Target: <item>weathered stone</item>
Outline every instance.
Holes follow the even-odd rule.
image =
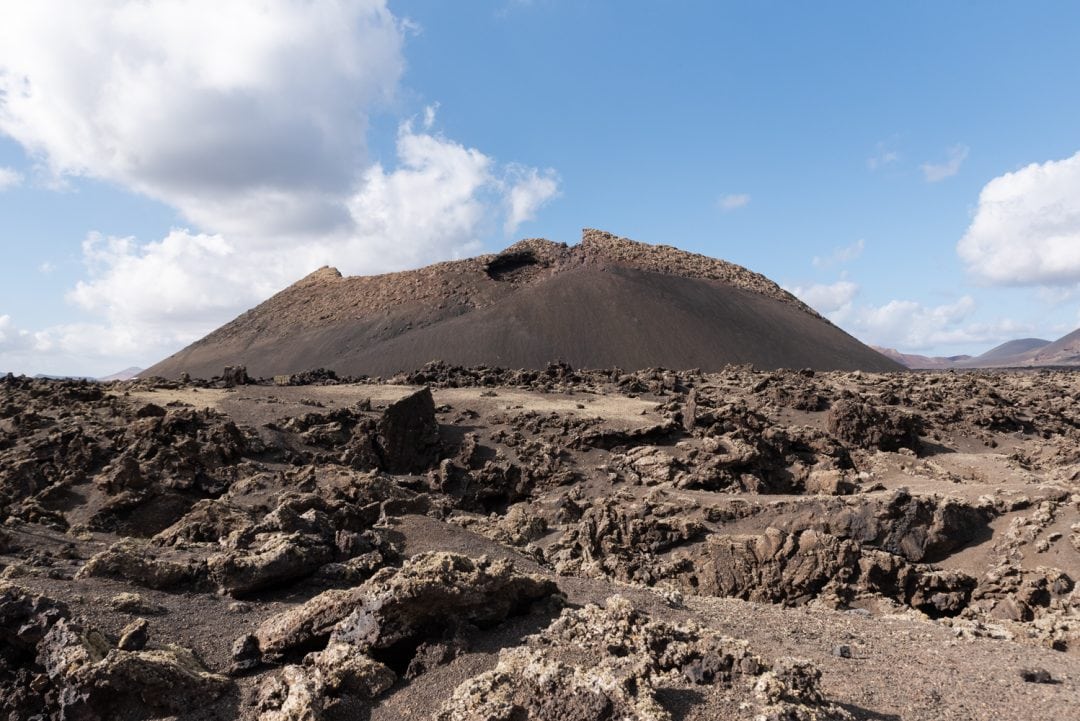
[[[890,407],[877,407],[849,399],[842,399],[835,402],[829,410],[826,420],[828,430],[844,442],[860,448],[896,451],[902,448],[917,450],[922,423],[918,416]]]
[[[194,560],[174,560],[157,557],[153,548],[129,538],[116,543],[108,549],[90,558],[77,574],[75,578],[104,577],[123,579],[152,589],[167,589],[185,585],[194,585],[205,577],[205,564]]]
[[[258,547],[248,552],[238,551],[215,554],[207,559],[209,579],[230,595],[239,596],[293,581],[311,574],[333,559],[333,548],[321,538],[302,533],[274,534]]]
[[[383,569],[361,586],[344,591],[334,590],[323,592],[301,606],[268,619],[255,632],[262,654],[278,655],[299,647],[310,647],[327,639],[350,644],[362,651],[389,647],[401,641],[421,638],[446,625],[448,618],[457,623],[495,623],[556,591],[555,583],[537,577],[517,572],[509,560],[473,559],[456,554],[435,552],[414,556],[399,569]]]
[[[120,650],[127,651],[138,651],[144,648],[149,638],[149,623],[144,619],[139,618],[127,625],[121,632],[117,646]]]
[[[670,721],[672,717],[657,698],[657,686],[668,683],[674,671],[693,683],[715,685],[721,692],[735,697],[731,706],[774,714],[774,718],[851,720],[846,711],[827,702],[820,690],[820,671],[805,662],[795,668],[783,659],[772,672],[766,662],[751,653],[746,642],[728,638],[693,624],[675,625],[651,621],[622,597],[612,597],[603,608],[591,605],[564,613],[538,636],[528,638],[525,645],[502,650],[495,668],[460,685],[436,717],[437,721],[548,721],[614,719],[633,721]]]

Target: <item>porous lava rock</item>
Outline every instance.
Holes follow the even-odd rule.
[[[755,718],[847,721],[852,718],[845,710],[828,702],[820,688],[820,673],[810,662],[782,659],[773,666],[751,652],[747,642],[730,638],[693,624],[675,625],[651,620],[624,598],[615,595],[602,607],[591,604],[580,610],[567,610],[543,632],[526,640],[526,644],[501,651],[495,668],[463,683],[435,718],[439,721],[547,721],[613,719],[640,721],[671,721],[672,716],[657,697],[661,687],[717,686],[716,708],[755,712]]]
[[[878,407],[853,399],[843,398],[833,403],[828,412],[826,422],[827,430],[846,443],[859,448],[887,451],[897,451],[902,448],[918,450],[921,420],[917,415],[887,406]]]
[[[144,651],[145,627],[128,629],[120,648],[113,647],[102,634],[73,618],[65,605],[41,595],[33,595],[11,584],[0,587],[0,709],[13,721],[37,719],[77,719],[81,721],[105,721],[122,718],[134,721],[189,711],[213,702],[230,688],[230,680],[208,671],[188,649],[172,645]],[[132,636],[141,630],[144,637],[132,643]]]

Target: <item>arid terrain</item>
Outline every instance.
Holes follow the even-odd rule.
[[[260,719],[275,721],[438,719],[442,721],[792,719],[1063,719],[1075,717],[1080,688],[1080,374],[1064,371],[900,373],[761,371],[736,365],[711,373],[661,371],[498,370],[431,364],[411,373],[351,384],[322,371],[251,383],[241,367],[211,381],[147,379],[104,384],[11,377],[0,379],[0,569],[0,717],[7,719]]]

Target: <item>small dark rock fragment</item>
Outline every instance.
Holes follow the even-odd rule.
[[[126,651],[140,651],[145,647],[149,637],[149,624],[146,619],[139,618],[127,625],[122,631],[118,644],[118,649]]]
[[[236,386],[249,384],[251,381],[247,373],[246,366],[240,365],[234,366],[226,366],[221,377],[226,388],[231,388]]]
[[[237,638],[233,643],[231,650],[232,663],[229,669],[230,675],[235,675],[259,666],[261,662],[261,654],[258,641],[253,635],[249,634]]]
[[[1040,668],[1032,669],[1020,669],[1020,676],[1024,682],[1033,683],[1049,684],[1054,683],[1054,679],[1047,670]]]
[[[166,410],[160,406],[152,403],[148,403],[136,411],[136,418],[162,417],[166,416]]]

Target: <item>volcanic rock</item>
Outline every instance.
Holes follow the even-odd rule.
[[[497,667],[462,684],[436,717],[437,721],[512,721],[523,718],[539,721],[591,721],[595,719],[631,719],[635,721],[670,721],[672,717],[658,699],[658,686],[669,684],[670,675],[677,672],[688,686],[718,686],[724,696],[714,707],[755,708],[757,718],[813,718],[822,721],[843,721],[853,718],[844,710],[827,702],[820,688],[820,672],[808,662],[782,658],[773,668],[749,650],[748,644],[693,625],[673,625],[652,621],[623,598],[615,595],[603,608],[591,604],[580,610],[568,610],[542,633],[528,639],[525,645],[501,651]]]
[[[554,592],[556,586],[549,581],[516,572],[512,563],[484,558],[476,560],[450,553],[432,553],[414,556],[401,569],[385,569],[355,589],[326,591],[299,607],[264,621],[255,634],[263,654],[279,655],[295,648],[308,647],[322,639],[351,644],[360,652],[390,648],[400,643],[425,637],[452,618],[457,623],[491,624]]]
[[[259,719],[424,718],[441,712],[464,718],[591,718],[610,712],[631,718],[814,718],[997,719],[1023,707],[1025,718],[1051,721],[1069,716],[1077,692],[1080,602],[1080,379],[1065,371],[882,374],[725,368],[715,373],[661,368],[586,370],[559,363],[519,370],[432,363],[390,379],[358,382],[321,372],[227,388],[218,381],[139,380],[108,385],[0,376],[0,684],[0,716],[11,721],[75,718]],[[490,266],[491,282],[527,285],[555,272],[560,256],[537,244]],[[1045,669],[1053,684],[1026,684],[1019,669]]]

